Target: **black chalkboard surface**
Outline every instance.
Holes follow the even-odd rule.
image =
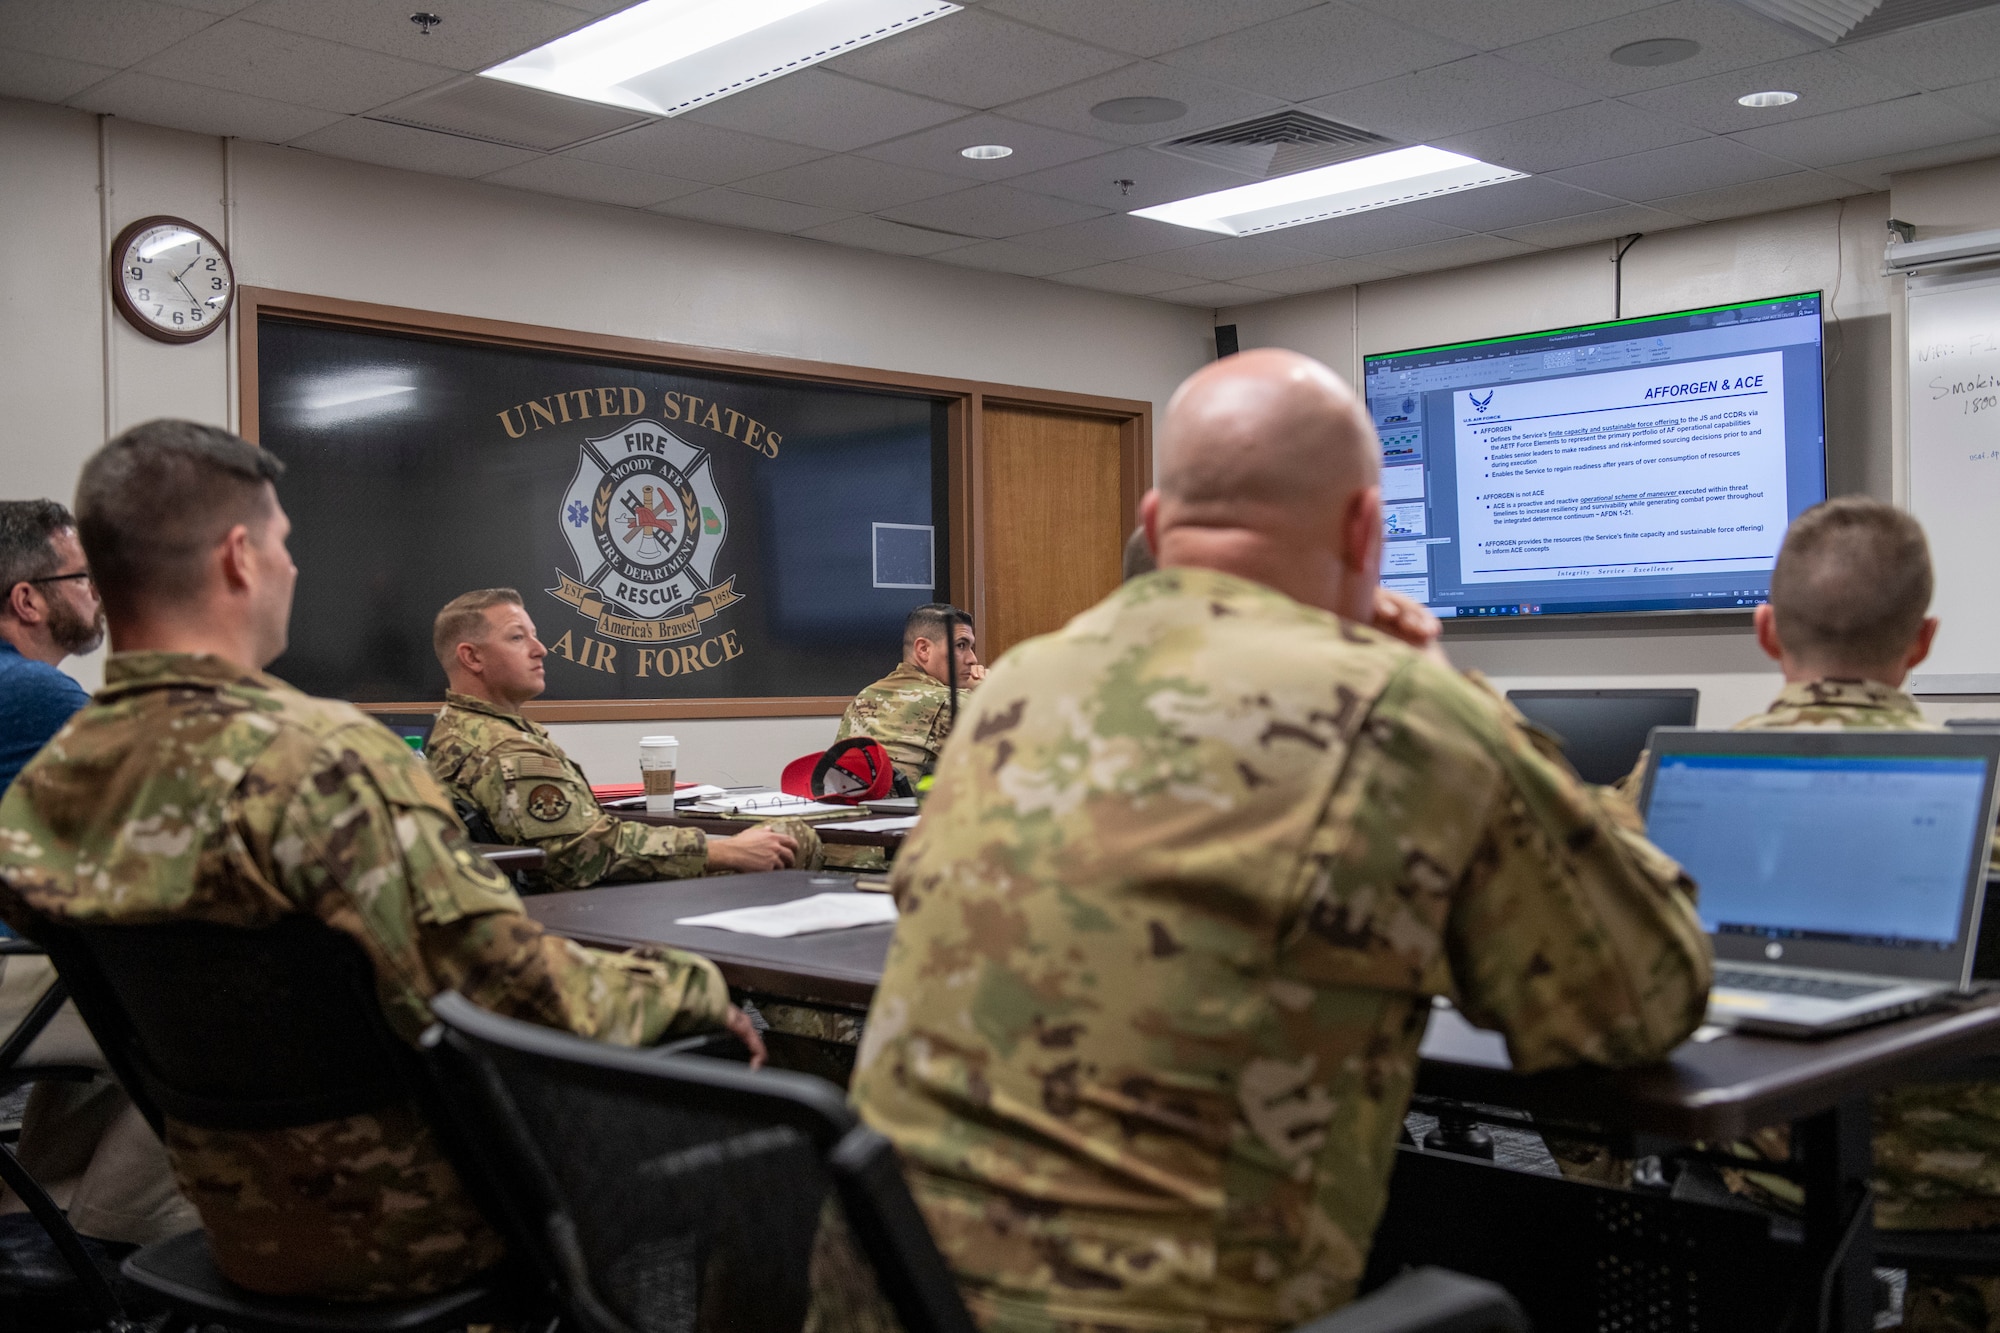
[[[278,493],[295,526],[290,545],[300,571],[289,650],[271,669],[307,691],[365,702],[437,700],[445,684],[430,644],[434,613],[453,596],[476,587],[516,587],[550,650],[547,700],[761,699],[850,695],[894,665],[907,610],[948,595],[945,405],[921,396],[318,324],[262,316],[256,328],[259,440],[288,465]]]

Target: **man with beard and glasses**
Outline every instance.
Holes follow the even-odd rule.
[[[83,686],[56,668],[67,657],[94,651],[105,638],[105,617],[69,510],[53,500],[0,501],[0,791],[90,699]],[[88,1083],[46,1082],[36,1085],[24,1112],[17,1152],[24,1167],[67,1211],[75,1229],[96,1240],[126,1247],[167,1238],[198,1225],[197,1215],[175,1188],[165,1152],[141,1116],[109,1073]],[[47,959],[37,956],[0,957],[0,1041],[12,1031],[55,977]],[[71,1004],[65,1005],[26,1054],[28,1063],[80,1065],[106,1070],[104,1059]],[[0,1214],[22,1213],[26,1208],[11,1190],[0,1188]]]
[[[88,692],[56,667],[67,657],[92,652],[104,638],[105,621],[69,511],[57,501],[45,500],[0,501],[0,618],[0,792],[57,730],[88,701]]]

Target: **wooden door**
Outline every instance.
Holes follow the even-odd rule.
[[[1044,406],[988,402],[981,404],[979,526],[983,578],[974,610],[982,659],[990,662],[1019,641],[1054,630],[1110,593],[1119,583],[1123,542],[1136,520],[1136,504],[1146,482],[1139,421]]]

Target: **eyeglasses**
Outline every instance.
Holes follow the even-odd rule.
[[[87,571],[27,579],[22,581],[32,584],[38,584],[77,580],[92,580],[92,574]]]

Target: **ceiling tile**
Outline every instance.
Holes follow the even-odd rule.
[[[1153,62],[1134,62],[1107,74],[1046,94],[1005,106],[1005,115],[1081,135],[1134,144],[1157,142],[1280,110],[1284,104],[1279,100],[1220,84]],[[1157,124],[1126,125],[1100,121],[1089,114],[1091,107],[1108,100],[1137,96],[1162,97],[1187,105],[1189,113],[1174,121]]]
[[[985,108],[1031,96],[1110,70],[1128,61],[1126,56],[1083,44],[976,9],[967,9],[826,62],[828,69],[887,86],[950,102]]]
[[[1106,263],[1053,275],[1051,280],[1068,284],[1133,295],[1149,295],[1187,285],[1185,276],[1161,271],[1127,263]]]
[[[1470,231],[1497,232],[1507,228],[1574,215],[1610,206],[1618,201],[1540,177],[1532,176],[1491,186],[1459,192],[1401,206],[1398,212]]]
[[[1819,166],[1934,146],[1991,134],[1995,126],[1935,94],[1919,94],[1896,100],[1731,135],[1734,141],[1805,166]]]
[[[1790,174],[1790,165],[1726,139],[1710,138],[1611,159],[1554,173],[1555,179],[1619,199],[1642,202]]]
[[[705,183],[675,179],[568,157],[554,155],[539,157],[484,177],[488,182],[531,191],[591,201],[633,207],[643,207],[709,188]]]
[[[955,177],[857,157],[832,156],[736,182],[735,188],[752,193],[851,212],[872,212],[964,189],[965,182]]]
[[[276,143],[288,141],[343,120],[338,114],[223,90],[200,87],[129,70],[92,87],[69,101],[72,106],[195,133]]]
[[[117,73],[113,68],[82,63],[50,56],[5,49],[0,49],[0,96],[43,102],[60,102]]]
[[[2000,77],[1976,83],[1957,86],[1939,95],[1947,102],[1991,122],[2000,123]]]
[[[1866,192],[1852,182],[1816,172],[1800,172],[1789,175],[1659,200],[1661,207],[1703,221],[1783,210]]]
[[[1464,230],[1411,216],[1391,207],[1285,229],[1271,234],[1283,244],[1322,256],[1344,258],[1397,247],[1449,239],[1464,235]]]
[[[1702,131],[1614,101],[1604,101],[1438,140],[1437,146],[1519,170],[1537,173],[1700,139]]]
[[[1250,287],[1220,282],[1178,289],[1159,294],[1158,299],[1171,303],[1211,309],[1260,303],[1273,299],[1270,293]]]
[[[1534,245],[1550,248],[1569,247],[1636,233],[1648,233],[1688,225],[1692,219],[1685,216],[1637,205],[1627,205],[1503,230],[1498,234]]]
[[[1255,178],[1152,149],[1129,148],[1014,179],[1015,186],[1120,211],[1128,211],[1252,183]]]
[[[1987,8],[1942,21],[1921,25],[1841,48],[1843,56],[1894,79],[1925,89],[1937,89],[1987,79],[2000,67],[2000,8]]]
[[[362,112],[442,82],[456,72],[235,19],[221,21],[143,63],[143,71],[180,81],[340,112]]]
[[[685,119],[835,151],[845,151],[892,139],[963,116],[962,108],[867,83],[818,68],[811,68],[771,81],[687,113]]]
[[[1101,216],[1105,210],[996,183],[897,207],[875,210],[895,220],[972,236],[1000,239]]]
[[[823,156],[819,151],[694,122],[684,117],[652,124],[566,151],[564,155],[667,176],[724,184],[807,162]]]
[[[1838,51],[1823,51],[1694,81],[1627,95],[1628,103],[1716,133],[1755,129],[1902,97],[1913,89],[1900,82],[1883,77],[1845,59]],[[1799,101],[1783,107],[1759,109],[1739,106],[1735,99],[1743,94],[1770,89],[1798,92]]]
[[[1552,77],[1580,83],[1614,95],[1685,82],[1821,49],[1821,44],[1751,13],[1747,8],[1720,0],[1673,0],[1667,3],[1504,48],[1507,58],[1539,68]],[[1627,66],[1610,61],[1610,52],[1631,42],[1666,37],[1685,38],[1699,43],[1700,51],[1690,59],[1665,66]]]
[[[937,261],[993,271],[1040,277],[1091,265],[1091,261],[1075,255],[1055,252],[1007,241],[988,241],[931,255]]]
[[[1206,78],[1292,101],[1300,101],[1459,59],[1472,53],[1469,47],[1340,3],[1330,3],[1162,56],[1161,62]]]
[[[908,226],[875,217],[862,216],[843,219],[806,230],[801,235],[842,245],[897,254],[921,256],[963,245],[964,237]]]
[[[543,0],[429,0],[420,7],[444,20],[427,33],[410,21],[411,0],[264,0],[241,13],[244,20],[417,61],[463,71],[481,70],[592,22],[589,15]]]
[[[1471,235],[1438,242],[1371,254],[1368,261],[1407,273],[1430,271],[1492,261],[1535,252],[1536,248],[1526,243],[1496,236]]]
[[[1030,234],[1020,238],[1027,244],[1042,248],[1073,253],[1101,260],[1127,259],[1169,250],[1185,248],[1211,240],[1213,234],[1122,213],[1115,213]]]
[[[1300,267],[1318,262],[1320,256],[1282,243],[1281,239],[1261,235],[1239,238],[1226,238],[1184,249],[1162,253],[1147,258],[1148,266],[1212,281],[1229,281],[1255,274]]]
[[[971,180],[986,181],[1005,179],[1104,153],[1111,145],[1102,140],[1068,134],[1047,127],[981,113],[861,150],[862,156],[914,167],[955,174]],[[980,144],[1001,144],[1015,149],[1007,158],[977,161],[962,157],[961,149]]]
[[[199,11],[219,16],[226,16],[240,11],[259,0],[161,0],[161,2],[192,10]]]
[[[1399,276],[1398,271],[1360,260],[1343,259],[1324,261],[1291,269],[1245,277],[1241,285],[1281,295],[1298,294],[1363,283]]]
[[[844,215],[838,210],[822,208],[719,188],[713,189],[667,201],[654,207],[652,211],[718,224],[792,233],[838,220]]]
[[[625,109],[554,95],[511,83],[463,75],[413,96],[370,111],[373,118],[541,151],[553,151],[642,125],[651,119]]]
[[[122,68],[166,49],[215,22],[213,15],[144,0],[91,0],[90,4],[69,0],[8,0],[0,6],[0,47],[79,62]]]
[[[477,177],[532,158],[534,154],[524,150],[413,128],[352,117],[290,141],[293,146],[338,157],[364,161],[407,170],[448,176]]]
[[[1595,94],[1493,56],[1480,55],[1355,88],[1307,104],[1309,110],[1413,144],[1596,101]]]
[[[1492,50],[1659,5],[1664,0],[1504,0],[1504,4],[1489,0],[1349,0],[1354,4],[1483,50]]]
[[[1040,27],[1138,56],[1150,56],[1203,41],[1310,7],[1320,0],[1183,0],[991,0],[984,8],[1032,23]]]

